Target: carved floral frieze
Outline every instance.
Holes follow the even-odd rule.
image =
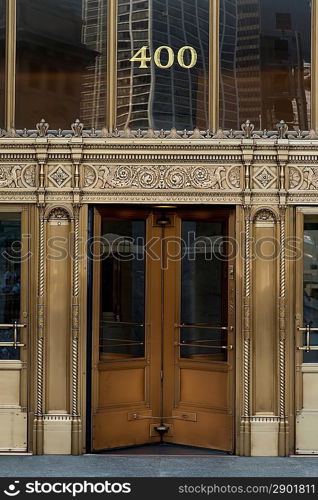
[[[12,189],[21,188],[36,188],[36,165],[19,165],[21,164],[8,165],[0,164],[0,188],[14,188]]]
[[[83,188],[112,189],[167,189],[171,190],[176,189],[182,190],[186,189],[213,190],[240,190],[242,186],[240,168],[239,166],[228,167],[220,166],[190,166],[186,165],[182,166],[150,165],[139,166],[119,165],[103,165],[99,166],[87,165],[84,168]]]
[[[289,189],[294,190],[318,190],[318,166],[307,166],[301,167],[293,166],[289,168]]]

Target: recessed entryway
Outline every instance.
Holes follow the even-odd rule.
[[[97,451],[162,442],[232,452],[234,448],[233,430],[234,424],[233,408],[234,402],[234,295],[233,255],[229,255],[229,237],[233,235],[233,214],[231,210],[171,208],[161,207],[145,209],[104,207],[95,210],[94,224],[93,275],[92,410],[92,450]]]

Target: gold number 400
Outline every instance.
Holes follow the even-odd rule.
[[[155,50],[154,55],[154,62],[156,66],[162,69],[168,69],[173,65],[175,60],[175,56],[174,52],[172,48],[168,46],[160,46]],[[193,47],[189,46],[185,46],[180,48],[177,55],[177,59],[178,63],[182,68],[187,69],[191,69],[196,65],[197,61],[197,52]],[[147,57],[148,46],[144,46],[129,60],[132,62],[140,62],[140,68],[148,68],[148,64],[151,60],[151,57]],[[163,50],[167,50],[168,58],[166,64],[162,64],[161,59],[161,54]],[[185,52],[189,50],[191,58],[190,61],[187,65],[184,60]]]

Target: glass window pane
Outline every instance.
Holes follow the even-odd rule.
[[[217,347],[227,345],[227,331],[220,328],[227,326],[226,309],[226,288],[226,276],[224,258],[220,256],[224,254],[225,234],[222,222],[208,222],[182,221],[182,239],[186,247],[181,265],[181,323],[180,342],[187,345],[180,349],[180,354],[182,358],[205,359],[220,361],[227,361],[227,351]],[[191,282],[191,286],[186,285]]]
[[[21,236],[21,225],[20,214],[10,213],[1,213],[0,216],[0,324],[11,324],[16,321],[20,323],[20,281],[21,265],[19,255]],[[0,360],[9,359],[19,359],[19,348],[7,347],[0,347]],[[13,342],[13,328],[0,328],[0,342]]]
[[[0,0],[0,128],[4,128],[5,110],[4,111],[5,95],[5,35],[6,16],[5,7],[5,0]]]
[[[80,118],[86,128],[94,127],[98,128],[105,126],[106,102],[106,28],[107,0],[61,0],[57,2],[50,0],[17,0],[17,53],[16,98],[16,128],[35,128],[35,124],[43,117],[48,121],[52,129],[69,128],[76,118]]]
[[[257,129],[275,130],[279,120],[285,120],[291,130],[296,129],[309,130],[311,117],[311,0],[248,0],[220,0],[220,64],[221,68],[220,87],[220,126],[225,129],[240,129],[241,124],[248,119],[252,121]]]
[[[101,275],[101,309],[100,332],[100,360],[134,358],[143,357],[145,353],[145,329],[144,325],[145,309],[145,265],[143,255],[143,246],[145,235],[145,221],[134,220],[132,221],[104,221],[102,227],[103,231],[102,236],[103,251]]]
[[[305,215],[304,234],[304,281],[303,314],[304,326],[309,325],[313,328],[318,328],[318,216],[314,215]],[[318,351],[314,351],[310,352],[304,352],[304,362],[309,363],[318,362]],[[318,345],[318,332],[312,332],[310,336],[310,345]],[[304,332],[303,345],[306,345],[306,334]]]
[[[128,126],[133,129],[141,128],[168,129],[175,126],[178,130],[198,128],[208,129],[208,83],[209,61],[209,0],[118,0],[118,87],[117,110],[117,127],[123,128]],[[169,46],[174,62],[170,67],[163,69],[155,65],[154,52],[161,46]],[[180,65],[177,58],[180,48],[189,46],[196,50],[198,60],[191,69],[182,68],[182,64],[191,65],[190,50],[186,50]],[[146,56],[152,58],[145,68],[140,68],[140,62],[130,62],[131,57],[137,53],[144,46],[148,47]],[[169,64],[168,49],[163,49],[159,52],[160,64],[164,66]]]

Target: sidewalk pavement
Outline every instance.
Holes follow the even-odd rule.
[[[99,455],[67,456],[54,455],[36,456],[2,456],[0,458],[0,477],[135,477],[294,477],[318,477],[318,457],[262,458],[255,457],[217,456],[141,456]]]

